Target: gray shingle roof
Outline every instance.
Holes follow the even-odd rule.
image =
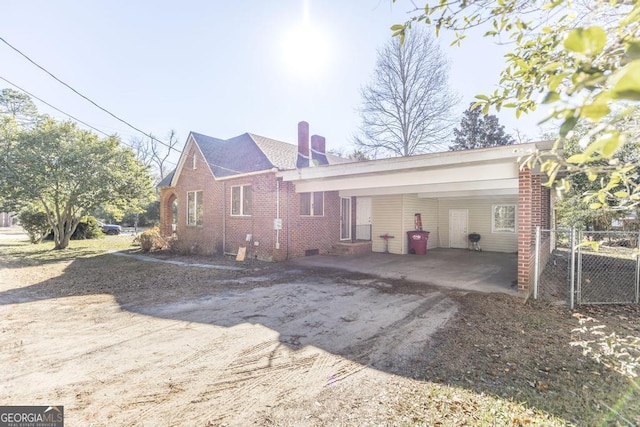
[[[246,133],[227,140],[223,140],[196,133],[190,132],[202,152],[215,177],[223,177],[253,172],[266,171],[275,168],[282,170],[296,169],[297,146],[251,133]],[[330,164],[341,163],[349,160],[335,156],[327,155]]]
[[[157,187],[161,188],[163,187],[167,187],[171,186],[171,182],[173,178],[175,173],[175,169],[172,171],[163,178],[157,185]]]
[[[273,168],[272,164],[264,154],[257,146],[255,142],[248,133],[227,140],[223,140],[192,132],[191,134],[203,154],[215,177],[224,177],[233,175],[266,170]]]
[[[282,170],[296,169],[297,146],[254,134],[246,133],[230,139],[224,140],[197,133],[192,131],[190,134],[201,151],[215,177],[224,177],[253,172],[266,171],[276,168]],[[159,183],[157,187],[166,187],[170,186],[175,173],[175,169]],[[349,162],[350,160],[327,154],[327,158],[330,164]]]

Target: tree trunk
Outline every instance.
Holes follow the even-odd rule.
[[[70,239],[77,226],[77,221],[70,219],[68,220],[56,225],[54,229],[54,244],[55,242],[54,250],[59,250],[66,249],[69,245]]]
[[[60,250],[65,249],[68,247],[70,240],[71,234],[69,233],[63,233],[63,235],[58,238],[55,239],[55,244],[54,249],[56,250]]]

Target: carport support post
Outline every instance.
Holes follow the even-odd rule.
[[[540,256],[541,229],[540,226],[536,226],[535,239],[535,243],[534,266],[534,276],[533,291],[533,295],[534,301],[538,299],[539,270]]]

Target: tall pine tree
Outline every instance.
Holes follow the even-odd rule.
[[[511,136],[505,133],[504,126],[500,125],[496,116],[492,115],[483,114],[480,107],[473,108],[473,104],[471,104],[468,110],[465,111],[459,127],[454,129],[454,140],[449,149],[453,151],[499,146],[512,144],[516,142]]]

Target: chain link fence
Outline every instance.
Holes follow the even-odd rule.
[[[612,231],[544,230],[538,229],[536,233],[536,246],[534,292],[534,297],[549,300],[563,300],[568,302],[571,307],[582,304],[625,304],[638,303],[640,299],[640,240],[639,232]]]

